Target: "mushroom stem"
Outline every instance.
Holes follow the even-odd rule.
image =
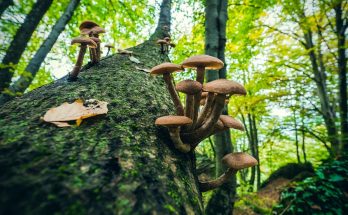
[[[235,170],[231,168],[227,169],[228,170],[216,179],[211,181],[201,182],[199,182],[199,188],[201,192],[205,192],[219,187],[228,181],[228,180],[232,175],[236,174],[237,170]]]
[[[200,114],[196,123],[195,129],[196,128],[200,127],[210,112],[211,112],[214,101],[214,93],[209,92],[207,96],[206,104],[204,106]]]
[[[185,116],[186,116],[192,119],[193,115],[193,110],[194,96],[192,95],[187,94],[186,97],[185,112]]]
[[[176,109],[177,115],[182,116],[184,116],[184,109],[182,105],[179,97],[175,89],[172,78],[170,73],[164,73],[163,76],[163,78],[167,86],[169,92],[174,104]]]
[[[68,80],[71,81],[76,81],[82,65],[83,63],[83,59],[86,52],[87,46],[86,44],[81,44],[77,60],[75,65],[73,69],[69,74]]]
[[[200,141],[202,141],[206,134],[210,134],[215,125],[219,118],[224,107],[225,94],[217,94],[215,97],[215,101],[214,106],[211,113],[206,121],[201,127],[190,133],[183,133],[182,136],[183,140],[188,143],[194,148],[198,145]]]
[[[175,148],[184,153],[190,152],[191,148],[189,144],[184,144],[181,139],[180,136],[180,127],[176,126],[172,126],[168,127],[171,139],[173,141]]]
[[[196,122],[197,122],[199,107],[200,107],[201,91],[194,96],[194,110],[193,119],[192,117],[193,122],[190,130],[193,130],[196,126]],[[198,67],[197,68],[197,74],[196,81],[200,82],[202,85],[204,81],[204,75],[205,67],[200,66]]]
[[[111,48],[109,46],[108,49],[106,56],[108,56]]]
[[[90,48],[92,56],[92,63],[94,64],[98,62],[97,55],[97,53],[96,48]]]

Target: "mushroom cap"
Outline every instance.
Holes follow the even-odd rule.
[[[224,63],[219,59],[218,58],[207,55],[198,55],[191,57],[182,62],[182,66],[185,68],[190,68],[205,67],[205,69],[213,70],[217,70],[222,68],[224,65]]]
[[[240,152],[235,152],[237,153],[232,153],[225,155],[222,159],[222,163],[223,163],[230,168],[235,169],[233,170],[238,170],[251,167],[257,165],[258,163],[258,161],[252,156],[246,153]]]
[[[203,85],[203,91],[216,93],[221,94],[237,94],[246,95],[246,91],[244,87],[240,84],[237,82],[230,80],[222,79],[218,79],[207,83]]]
[[[218,120],[215,125],[219,130],[224,130],[225,126],[221,119],[218,119]]]
[[[219,118],[222,122],[224,126],[224,127],[237,129],[238,130],[244,131],[245,129],[242,123],[239,121],[235,119],[230,116],[226,115],[220,115],[220,118]]]
[[[164,38],[162,39],[168,42],[172,40],[168,37],[164,37],[166,38]]]
[[[156,43],[159,44],[168,44],[168,42],[166,40],[160,39],[159,40],[158,39]]]
[[[97,44],[91,39],[87,37],[75,37],[77,38],[73,38],[71,42],[71,45],[78,43],[82,45],[87,45],[92,48],[96,48],[97,46]]]
[[[91,29],[91,33],[94,34],[106,33],[105,29],[99,26],[96,26]]]
[[[111,48],[115,48],[114,45],[110,44],[107,44],[103,47]]]
[[[167,62],[158,65],[154,67],[150,70],[150,74],[155,75],[159,75],[167,73],[172,73],[177,71],[181,71],[184,69],[179,65]]]
[[[199,82],[192,80],[184,80],[176,84],[176,90],[183,93],[190,95],[193,95],[199,93],[202,89],[202,84]]]
[[[189,118],[185,116],[181,116],[167,115],[169,116],[165,116],[157,118],[155,122],[155,125],[170,126],[179,126],[183,125],[192,124],[192,120]]]
[[[92,29],[94,27],[99,26],[98,24],[93,21],[89,20],[86,20],[82,22],[79,27],[80,31],[82,31],[84,29]]]
[[[94,41],[94,42],[98,44],[99,43],[102,41],[98,38],[94,37],[90,37],[90,39]]]

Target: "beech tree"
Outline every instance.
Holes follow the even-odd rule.
[[[0,96],[0,105],[1,105],[11,99],[16,95],[21,94],[27,89],[35,77],[36,74],[39,70],[42,63],[45,59],[47,55],[52,48],[61,33],[65,28],[66,24],[68,23],[72,16],[75,10],[78,6],[81,0],[71,0],[68,5],[64,12],[53,27],[50,33],[33,57],[25,69],[25,72],[29,72],[31,76],[22,76],[10,86],[8,90],[1,95]]]
[[[13,76],[13,71],[17,63],[19,62],[20,58],[26,47],[28,42],[37,26],[47,10],[48,10],[53,1],[54,0],[38,0],[33,6],[31,11],[26,17],[23,23],[17,31],[1,63],[0,72],[1,76],[0,77],[0,92],[1,92],[10,85],[12,76]]]

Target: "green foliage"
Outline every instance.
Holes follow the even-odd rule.
[[[261,214],[270,214],[272,210],[272,207],[269,206],[269,200],[260,198],[258,195],[254,194],[249,194],[241,197],[237,203],[236,202],[235,207],[237,210],[246,211],[251,209],[254,213]]]
[[[346,214],[348,211],[348,201],[346,197],[348,178],[348,161],[346,158],[345,160],[333,161],[320,166],[316,172],[316,176],[308,178],[301,182],[292,184],[292,185],[282,192],[279,204],[274,208],[275,212],[286,214]]]

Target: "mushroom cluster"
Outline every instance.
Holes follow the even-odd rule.
[[[155,75],[162,75],[174,104],[176,111],[176,115],[163,116],[156,119],[155,124],[159,126],[164,126],[168,128],[170,136],[175,148],[184,153],[187,153],[194,150],[202,140],[214,134],[227,130],[231,128],[244,131],[244,127],[242,123],[235,119],[227,115],[221,115],[226,102],[228,102],[232,95],[246,95],[246,89],[240,84],[232,80],[218,79],[204,84],[205,70],[218,70],[225,66],[223,62],[217,58],[207,55],[197,55],[187,59],[180,65],[166,62],[156,66],[150,70],[150,74]],[[229,177],[239,170],[245,168],[257,165],[257,161],[251,156],[244,153],[233,153],[225,156],[222,161],[229,169],[221,176],[215,180],[206,182],[200,182],[201,191],[204,192],[215,188],[226,182]],[[187,68],[196,69],[196,80],[185,80],[180,82],[175,85],[171,74],[175,72],[182,72]],[[179,92],[185,94],[185,106],[180,102]]]
[[[221,69],[224,65],[222,61],[217,58],[207,55],[197,55],[187,59],[180,65],[166,62],[156,66],[150,70],[150,74],[155,75],[162,75],[174,104],[176,111],[176,116],[167,116],[161,117],[156,120],[155,124],[168,127],[173,141],[178,149],[185,153],[196,148],[199,143],[204,139],[216,133],[232,128],[244,131],[243,124],[231,117],[226,115],[221,115],[223,109],[226,101],[233,95],[246,95],[246,90],[242,85],[234,81],[223,79],[218,79],[204,84],[205,69],[214,70]],[[186,68],[194,68],[197,72],[196,80],[185,80],[180,82],[175,85],[170,73],[184,71]],[[181,103],[178,92],[185,94],[186,99],[185,106]],[[177,127],[173,133],[173,126]],[[181,147],[182,143],[186,147]]]
[[[161,47],[161,54],[166,54],[168,53],[170,48],[168,47],[174,48],[176,45],[175,44],[171,42],[171,38],[169,37],[165,37],[165,38],[157,40],[156,43],[160,45]]]
[[[69,74],[68,80],[73,81],[77,80],[77,77],[81,69],[83,61],[84,56],[88,46],[89,50],[90,56],[91,61],[90,62],[92,65],[97,63],[100,61],[101,55],[101,41],[99,37],[100,35],[101,34],[106,32],[104,28],[101,27],[96,23],[92,21],[88,20],[86,20],[81,23],[79,27],[80,31],[80,36],[72,39],[71,44],[80,44],[80,49],[77,60],[75,66],[71,72]],[[109,45],[104,46],[108,48],[108,53],[113,46],[110,43]]]

